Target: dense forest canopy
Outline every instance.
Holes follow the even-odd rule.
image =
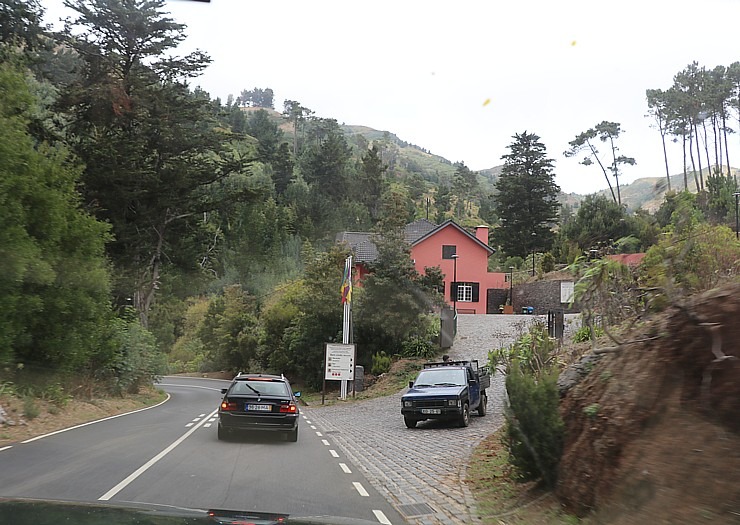
[[[475,172],[461,162],[450,162],[393,135],[320,117],[298,100],[275,101],[271,87],[247,88],[223,101],[192,85],[210,59],[204,50],[176,56],[187,29],[167,15],[164,0],[67,0],[75,14],[59,33],[43,27],[38,1],[1,0],[0,136],[0,236],[5,270],[0,277],[0,362],[35,363],[116,380],[117,388],[132,388],[163,369],[165,356],[170,370],[251,369],[283,371],[311,384],[319,380],[322,343],[338,340],[341,327],[339,292],[345,251],[333,243],[336,233],[346,230],[380,233],[386,240],[366,287],[356,293],[360,362],[369,366],[378,353],[425,355],[434,351],[436,292],[428,276],[418,275],[409,265],[407,247],[397,234],[404,225],[420,217],[439,223],[451,218],[463,226],[491,225],[496,254],[490,259],[490,270],[526,264],[526,256],[568,265],[585,252],[645,251],[687,216],[716,225],[733,223],[737,185],[728,154],[734,123],[740,125],[738,63],[707,70],[695,63],[678,73],[670,90],[647,89],[647,108],[662,139],[678,138],[684,146],[682,193],[670,192],[658,213],[628,212],[620,196],[619,166],[640,161],[619,153],[620,123],[604,121],[576,136],[567,155],[581,155],[585,164],[597,163],[612,190],[610,198],[587,197],[579,207],[558,205],[553,163],[536,133],[516,131],[502,170]],[[396,304],[405,315],[382,315]],[[682,194],[691,188],[698,193],[690,199]]]

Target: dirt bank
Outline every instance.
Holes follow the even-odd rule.
[[[740,285],[733,285],[698,296],[682,307],[669,310],[625,337],[642,341],[623,345],[597,362],[584,380],[567,392],[561,403],[561,411],[566,423],[565,451],[561,461],[557,495],[571,509],[582,516],[595,509],[596,522],[616,524],[649,523],[740,523],[740,360],[729,359],[713,362],[717,356],[740,356]]]

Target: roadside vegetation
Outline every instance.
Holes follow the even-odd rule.
[[[736,386],[738,350],[734,342],[735,324],[731,320],[737,306],[724,299],[735,295],[739,281],[740,243],[731,229],[707,219],[697,199],[687,196],[668,197],[658,216],[665,218],[659,241],[649,248],[639,267],[630,268],[607,258],[578,258],[570,268],[577,280],[574,299],[582,311],[583,326],[561,343],[548,337],[545,327],[536,322],[510,346],[489,352],[490,365],[506,375],[507,402],[504,427],[479,445],[468,467],[468,481],[476,497],[483,523],[604,523],[651,522],[694,523],[704,515],[723,523],[734,523],[738,494],[729,494],[727,504],[713,501],[710,490],[702,490],[685,481],[673,486],[668,479],[682,479],[688,467],[685,458],[672,462],[654,460],[667,447],[676,447],[672,434],[676,425],[689,430],[695,436],[711,435],[719,427],[737,434],[733,415],[740,406],[727,398]],[[734,492],[736,454],[728,455],[726,446],[706,452],[704,465],[691,471]],[[650,481],[652,497],[636,495],[630,491],[646,461],[663,478]],[[651,438],[641,445],[642,434],[655,426]],[[739,436],[728,434],[729,442],[738,442]],[[633,453],[640,461],[626,460]],[[680,399],[670,393],[681,390]],[[676,374],[686,379],[675,383]],[[651,417],[649,427],[641,422]]]

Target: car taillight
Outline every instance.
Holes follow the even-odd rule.
[[[297,413],[297,406],[293,403],[292,403],[285,405],[281,405],[280,410],[281,413]]]
[[[221,402],[221,410],[226,411],[233,411],[237,409],[237,404],[234,402],[229,402],[225,400]]]

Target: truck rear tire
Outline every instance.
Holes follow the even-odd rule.
[[[460,417],[460,422],[459,420],[460,427],[465,427],[469,426],[470,415],[469,406],[468,402],[464,403],[462,409],[462,413]]]
[[[408,416],[404,416],[404,422],[407,428],[415,428],[417,424],[417,420],[409,417]]]
[[[487,407],[487,396],[484,391],[481,395],[481,399],[477,411],[478,409],[478,417],[482,417],[486,415]]]

